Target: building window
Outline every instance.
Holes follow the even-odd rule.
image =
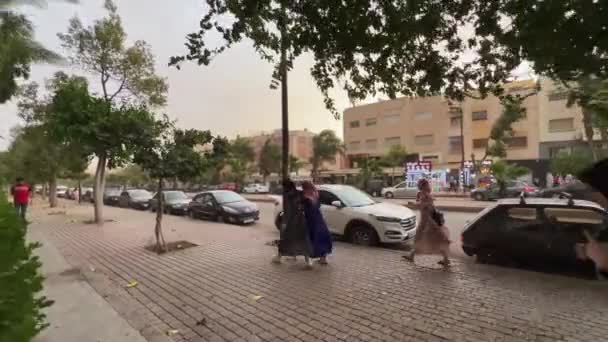
[[[505,144],[509,147],[512,148],[523,148],[527,147],[527,137],[510,137],[512,138],[508,138],[504,139]]]
[[[354,142],[350,142],[348,147],[350,151],[355,151],[359,150],[360,146],[360,142],[358,141],[352,141]]]
[[[487,120],[488,114],[487,116],[487,111],[474,111],[476,112],[472,112],[472,120],[474,121]]]
[[[432,117],[432,113],[430,112],[422,112],[418,113],[415,113],[415,119],[418,120],[430,120]]]
[[[377,123],[377,119],[375,118],[369,118],[367,119],[366,120],[366,126],[375,126]]]
[[[453,127],[460,127],[461,117],[457,116],[458,117],[451,117],[450,120],[450,126]]]
[[[562,132],[573,131],[574,129],[574,119],[572,118],[567,118],[563,119],[557,119],[549,120],[548,127],[549,132]]]
[[[356,128],[360,127],[360,123],[357,119],[356,121],[351,121],[350,124],[350,128]]]
[[[377,139],[370,139],[365,141],[365,148],[368,150],[375,150],[377,147]]]
[[[396,114],[385,114],[384,117],[384,121],[388,124],[394,124],[399,122],[400,120],[400,114],[398,113],[394,113]]]
[[[550,147],[549,150],[549,158],[552,158],[550,159],[557,157],[561,154],[567,154],[567,155],[571,154],[571,149],[570,147],[562,146],[559,146],[555,147]]]
[[[488,144],[488,139],[473,139],[473,148],[476,149],[483,149],[487,148]]]
[[[395,145],[399,145],[401,144],[401,140],[400,137],[388,137],[390,138],[385,138],[385,139],[384,143],[386,147],[390,147]]]
[[[423,156],[422,159],[424,161],[428,161],[435,162],[439,160],[439,156],[437,155],[426,155],[428,156]]]
[[[434,141],[433,135],[417,135],[419,136],[415,136],[414,141],[415,145],[431,145],[435,142]]]
[[[567,91],[562,91],[558,92],[554,92],[548,95],[548,100],[551,101],[560,101],[568,99],[568,95],[569,95]]]
[[[461,144],[462,140],[460,136],[453,136],[455,137],[450,137],[448,138],[449,146],[448,150],[450,154],[461,153],[462,151],[462,146]]]

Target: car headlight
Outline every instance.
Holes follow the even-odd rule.
[[[222,208],[226,213],[233,214],[237,214],[237,211],[234,209],[226,206],[222,206]]]
[[[379,216],[371,215],[376,218],[376,220],[383,222],[398,223],[402,220],[400,218],[384,216]]]

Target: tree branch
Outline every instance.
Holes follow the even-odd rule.
[[[124,77],[119,87],[115,93],[109,98],[109,101],[113,101],[113,100],[123,89],[126,83],[126,77]]]

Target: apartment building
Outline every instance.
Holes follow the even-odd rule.
[[[464,152],[465,160],[470,160],[473,154],[478,161],[484,156],[492,127],[501,114],[503,109],[498,98],[493,95],[481,100],[469,98],[459,103],[451,103],[441,95],[431,97],[406,97],[348,108],[344,113],[344,139],[346,144],[349,167],[354,167],[353,159],[363,156],[378,157],[384,155],[392,145],[398,144],[404,146],[408,152],[417,155],[419,160],[431,161],[434,168],[452,169],[459,168],[462,158],[461,140],[464,135]],[[536,93],[537,80],[516,81],[505,85],[506,92],[523,95],[532,94],[525,99],[523,104],[526,109],[526,116],[512,125],[514,135],[507,139],[507,159],[532,168],[547,168],[548,160],[560,149],[580,142],[582,138],[582,115],[579,107],[567,107],[564,94],[556,92],[557,87],[550,80],[540,79],[541,90]],[[458,107],[462,112],[462,116],[457,112],[452,111],[450,107]]]
[[[293,130],[289,132],[289,153],[297,158],[301,161],[308,163],[313,154],[313,139],[315,133],[305,130]],[[265,132],[244,138],[249,140],[254,150],[256,156],[256,160],[258,160],[265,142],[269,140],[273,143],[282,146],[282,131],[278,129],[271,132]],[[344,157],[340,155],[336,155],[335,160],[328,161],[321,165],[321,170],[337,170],[345,166]],[[310,165],[306,165],[297,173],[302,174],[309,174],[311,169]]]

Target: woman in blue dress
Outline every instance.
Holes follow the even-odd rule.
[[[323,217],[320,209],[319,194],[315,186],[309,181],[302,182],[302,189],[304,200],[304,212],[312,246],[312,258],[319,258],[319,264],[327,264],[327,257],[332,251],[332,238],[326,223]]]

